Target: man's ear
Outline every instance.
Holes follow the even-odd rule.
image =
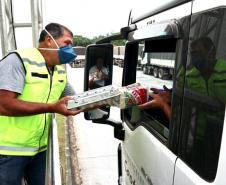
[[[50,36],[47,35],[45,38],[45,43],[49,48],[51,45],[52,40]]]

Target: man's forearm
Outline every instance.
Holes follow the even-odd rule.
[[[27,116],[39,114],[44,113],[58,113],[67,116],[79,114],[83,110],[69,110],[66,105],[68,101],[72,99],[72,97],[71,96],[67,96],[62,98],[56,102],[54,103],[41,103],[24,101],[17,98],[18,97],[18,93],[12,92],[5,90],[0,90],[0,115],[11,116]]]
[[[163,105],[165,106],[162,107],[162,109],[166,115],[168,119],[171,119],[171,108],[169,104],[167,103]]]
[[[0,113],[1,115],[10,116],[26,116],[39,114],[49,112],[54,112],[54,104],[40,103],[28,102],[17,99],[7,99],[9,100],[0,103]]]

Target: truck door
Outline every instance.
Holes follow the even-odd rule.
[[[138,82],[150,89],[153,95],[149,98],[154,100],[153,101],[151,106],[144,109],[138,109],[136,106],[122,111],[122,116],[124,123],[125,135],[125,139],[122,143],[122,180],[127,185],[133,184],[146,185],[173,185],[174,171],[177,155],[176,153],[177,147],[181,110],[182,102],[182,92],[184,80],[183,76],[183,72],[185,64],[181,62],[186,60],[188,38],[190,17],[188,16],[179,20],[179,22],[175,21],[164,23],[157,23],[148,27],[150,33],[154,34],[156,36],[143,39],[139,38],[139,33],[131,33],[134,40],[126,44],[123,85],[127,85],[136,82]],[[150,74],[144,74],[140,68],[137,68],[138,50],[140,45],[143,45],[145,54],[148,55],[157,54],[162,58],[161,63],[167,63],[170,61],[164,55],[171,53],[174,61],[174,71],[172,75],[167,75],[161,79],[157,78]],[[156,98],[162,98],[166,107],[155,106]],[[140,33],[144,34],[145,30],[140,30]],[[183,31],[183,37],[179,34]],[[137,35],[138,40],[134,39]]]
[[[226,57],[225,53],[226,49],[226,39],[225,35],[226,25],[226,9],[222,7],[205,10],[200,13],[200,5],[198,4],[205,1],[198,1],[193,3],[193,7],[196,11],[192,16],[191,21],[188,57],[185,80],[183,107],[182,115],[181,132],[179,138],[179,150],[178,148],[179,157],[176,163],[174,185],[182,185],[218,184],[226,184],[225,173],[225,136],[222,134],[224,129],[226,93]],[[214,5],[215,5],[221,1],[214,1]]]

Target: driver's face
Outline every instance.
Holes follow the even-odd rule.
[[[97,59],[97,60],[96,64],[98,69],[101,69],[103,65],[104,62],[103,59]]]

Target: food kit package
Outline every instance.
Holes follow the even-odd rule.
[[[119,88],[120,94],[120,99],[119,104],[112,106],[116,106],[122,109],[125,109],[130,107],[133,106],[139,105],[144,103],[147,102],[148,96],[148,88],[144,87],[142,87],[140,83],[136,83],[123,87]]]
[[[136,83],[124,87],[114,86],[116,85],[111,85],[91,90],[78,94],[71,100],[68,101],[67,108],[70,109],[83,109],[92,108],[104,105],[114,106],[123,109],[138,105],[147,102],[147,96],[148,92],[147,88],[143,87],[138,83]]]
[[[118,87],[116,86],[108,85],[110,86],[107,86],[91,90],[75,95],[72,100],[69,100],[67,104],[67,108],[70,109],[82,109],[93,108],[97,106],[106,105],[111,105],[113,100],[118,102],[120,97],[120,92]]]

